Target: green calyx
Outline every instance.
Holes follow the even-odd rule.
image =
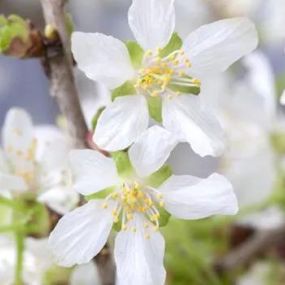
[[[167,45],[159,52],[159,56],[162,58],[166,57],[167,56],[173,52],[180,49],[181,48],[183,44],[182,40],[178,34],[179,33],[173,33],[171,38]]]
[[[147,184],[155,188],[160,186],[161,185],[172,175],[172,171],[170,166],[168,165],[164,165],[157,171],[150,175],[147,179]]]
[[[98,109],[98,110],[92,119],[91,126],[92,124],[92,130],[94,131],[96,128],[98,121],[99,118],[103,111],[104,111],[105,107],[102,107]]]
[[[112,91],[112,101],[113,101],[118,97],[132,95],[136,95],[136,90],[133,83],[130,81],[126,81],[125,83]]]
[[[113,187],[109,187],[107,188],[102,190],[98,192],[94,193],[93,194],[84,196],[84,198],[88,201],[96,199],[103,199],[105,198],[115,190],[115,188]]]
[[[133,168],[129,159],[128,153],[124,151],[120,151],[116,152],[110,153],[116,165],[117,170],[120,177],[125,178],[130,177],[133,173],[134,172]]]
[[[133,41],[127,41],[126,44],[127,49],[128,49],[131,61],[134,68],[137,69],[141,66],[144,54],[144,50],[142,48],[137,42]]]

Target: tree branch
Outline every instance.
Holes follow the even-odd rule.
[[[285,224],[275,229],[269,230],[262,230],[258,231],[247,241],[242,244],[220,260],[215,263],[214,266],[216,270],[219,274],[227,273],[243,266],[248,265],[252,261],[259,255],[266,251],[268,248],[273,246],[280,241],[284,240],[285,236]]]
[[[41,0],[43,10],[46,24],[55,28],[59,35],[63,49],[63,55],[49,58],[48,62],[50,71],[50,83],[51,93],[56,99],[62,114],[66,117],[68,126],[68,131],[71,137],[74,141],[74,146],[80,148],[85,147],[85,137],[88,131],[80,105],[79,99],[76,88],[74,79],[73,70],[72,57],[70,45],[70,37],[66,30],[64,8],[65,0]]]
[[[48,25],[56,30],[62,44],[63,54],[48,58],[48,63],[50,79],[51,93],[56,99],[62,113],[67,119],[68,127],[68,131],[70,135],[74,140],[75,147],[87,147],[86,139],[87,133],[87,128],[80,105],[79,99],[75,84],[73,72],[73,62],[71,50],[70,37],[66,30],[64,8],[65,0],[41,0],[43,10],[46,23]],[[95,258],[103,285],[113,285],[115,277],[114,271],[115,267],[111,253],[107,244],[100,254]]]

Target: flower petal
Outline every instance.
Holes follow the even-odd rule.
[[[220,155],[224,149],[224,133],[218,121],[212,113],[201,105],[198,97],[190,95],[180,95],[171,99],[164,99],[162,110],[163,124],[167,130],[172,132],[182,141],[187,141],[195,152],[201,156],[211,155],[216,156]]]
[[[139,95],[133,96],[124,96],[118,98],[103,111],[98,121],[93,139],[98,146],[103,149],[109,151],[115,151],[125,149],[140,136],[143,131],[147,128],[149,121],[149,117],[147,103],[144,97]]]
[[[129,150],[129,155],[131,162],[135,169],[138,175],[145,177],[151,174],[159,169],[165,162],[168,158],[171,152],[177,143],[176,139],[174,139],[172,134],[166,130],[158,126],[153,126],[143,133],[139,139],[133,144]]]
[[[69,155],[70,164],[74,177],[74,189],[78,192],[84,195],[88,195],[99,191],[104,189],[115,185],[119,183],[119,179],[116,168],[115,164],[112,159],[105,156],[97,151],[84,149],[86,150],[72,150]]]
[[[115,242],[115,247],[114,252],[117,270],[118,285],[130,285],[134,284],[139,285],[164,285],[166,274],[163,265],[163,260],[165,245],[162,235],[158,232],[151,233],[149,239],[145,238],[144,233],[144,221],[142,217],[137,215],[134,218],[132,226],[136,229],[135,233],[130,230],[126,231],[121,231],[117,236]]]
[[[192,64],[191,73],[199,77],[205,74],[213,74],[224,71],[232,64],[243,56],[251,52],[257,47],[258,41],[256,29],[254,24],[249,19],[240,17],[242,18],[235,18],[220,20],[213,23],[202,26],[190,34],[186,39],[184,43],[184,48]]]
[[[113,89],[123,84],[124,82],[133,77],[134,73],[128,51],[123,42],[110,36],[98,33],[90,33],[74,32],[72,35],[72,51],[79,68],[91,79],[102,83],[111,89]]]
[[[0,147],[0,172],[3,173],[8,173],[9,171],[8,163],[6,157],[6,156],[3,150]]]
[[[148,49],[163,48],[169,41],[174,30],[175,24],[175,19],[174,0],[134,0],[129,10],[128,18],[130,27],[135,37],[138,42],[144,49]]]
[[[7,114],[5,120],[2,133],[4,150],[9,153],[12,151],[15,152],[19,151],[26,152],[30,148],[34,138],[32,121],[30,116],[27,112],[22,109],[18,108],[11,108]]]
[[[158,190],[163,194],[165,205],[165,209],[175,216],[182,219],[199,219],[219,214],[226,215],[233,215],[237,213],[238,209],[237,201],[231,183],[226,178],[221,175],[215,173],[205,179],[200,179],[196,177],[188,176],[172,176],[165,182],[162,185]]]
[[[102,209],[100,200],[93,200],[62,217],[53,231],[50,235],[49,240],[49,245],[59,265],[69,267],[78,264],[88,263],[94,256],[96,256],[103,247],[106,242],[112,227],[113,222],[111,212],[109,209]]]

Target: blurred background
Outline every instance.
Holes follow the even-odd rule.
[[[211,79],[203,84],[201,97],[217,114],[226,131],[227,145],[226,153],[219,159],[197,157],[186,144],[176,148],[169,161],[175,174],[189,174],[205,177],[214,171],[222,172],[232,181],[240,203],[241,213],[233,220],[226,218],[216,218],[193,222],[187,222],[171,220],[168,227],[164,229],[167,241],[166,264],[168,271],[168,284],[175,285],[237,284],[242,285],[278,285],[285,284],[285,241],[274,244],[261,254],[257,254],[252,261],[229,273],[220,275],[213,265],[234,249],[247,241],[258,231],[271,230],[282,226],[285,221],[285,121],[280,98],[285,87],[285,0],[176,0],[176,31],[183,37],[201,25],[220,19],[239,16],[246,16],[253,20],[257,27],[260,39],[260,43],[257,51],[235,64],[228,72]],[[53,99],[49,94],[48,81],[43,71],[40,61],[35,59],[21,60],[0,55],[0,125],[2,125],[6,112],[13,106],[20,106],[30,112],[36,124],[56,123],[58,109]],[[75,30],[87,32],[100,32],[114,36],[123,40],[131,39],[132,35],[127,23],[127,12],[132,0],[69,0],[68,7],[74,22]],[[89,124],[98,108],[110,100],[108,92],[88,79],[79,71],[75,70],[77,83],[85,116]],[[18,14],[25,18],[29,18],[37,26],[44,27],[39,0],[0,0],[0,15]]]

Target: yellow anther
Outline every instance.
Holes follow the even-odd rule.
[[[144,228],[148,228],[149,226],[149,225],[146,221],[144,224]]]
[[[107,209],[108,208],[108,204],[107,203],[103,203],[102,206],[103,209]]]
[[[148,234],[146,234],[144,235],[145,239],[149,240],[150,239],[150,235]]]
[[[147,50],[145,54],[147,57],[154,55],[153,54],[151,50]]]
[[[159,94],[159,92],[157,91],[153,91],[151,94],[152,97],[157,97]]]
[[[186,67],[190,68],[188,67],[191,67],[191,63],[189,59],[185,59],[185,62],[184,60]]]
[[[159,199],[162,199],[163,198],[163,194],[162,193],[159,193],[155,196]]]
[[[112,198],[115,199],[118,197],[118,193],[117,192],[113,192],[111,195]]]
[[[201,85],[201,81],[199,79],[195,79],[195,77],[192,81],[194,84]]]
[[[159,221],[158,220],[158,216],[155,214],[154,214],[150,216],[150,220],[153,222]]]
[[[129,213],[127,215],[127,220],[129,221],[133,219],[133,215]]]
[[[153,227],[154,231],[158,231],[159,229],[159,225],[156,225]]]
[[[160,207],[164,207],[165,205],[166,204],[162,201],[160,201],[159,204]]]
[[[124,232],[125,231],[127,230],[127,227],[124,223],[121,228]]]
[[[173,64],[177,66],[178,64],[179,66],[179,60],[175,60],[174,59]]]

